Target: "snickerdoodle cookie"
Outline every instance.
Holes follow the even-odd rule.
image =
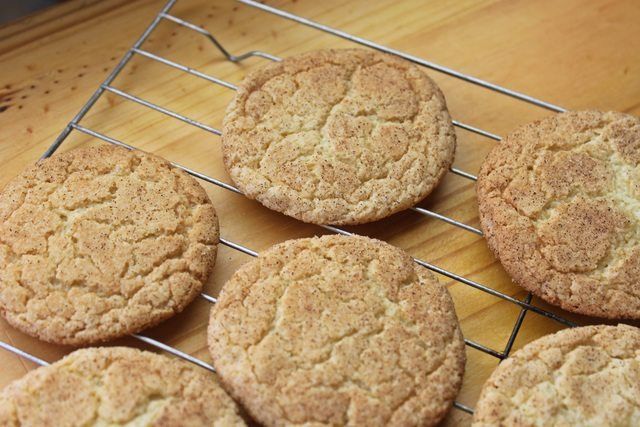
[[[473,426],[478,427],[501,426],[505,427],[546,426],[608,426],[640,426],[640,329],[626,325],[612,326],[599,325],[568,329],[536,340],[515,353],[498,366],[483,387],[480,399],[475,410]]]
[[[200,291],[214,265],[218,240],[218,224],[215,211],[204,189],[192,178],[160,158],[152,155],[110,146],[78,149],[39,162],[11,181],[0,194],[0,311],[10,324],[27,333],[49,342],[80,345],[116,338],[151,326],[181,311]]]
[[[224,286],[218,302],[212,310],[208,332],[209,347],[217,370],[227,391],[242,403],[256,420],[268,426],[305,425],[423,426],[437,424],[451,406],[461,384],[465,361],[464,343],[450,296],[445,288],[426,270],[416,265],[405,252],[383,242],[363,237],[332,236],[287,241],[262,252],[259,257],[240,268]]]
[[[482,166],[477,187],[481,224],[489,245],[506,270],[518,284],[549,302],[572,312],[611,318],[640,318],[640,161],[640,118],[616,112],[577,111],[555,115],[519,128],[493,149]]]
[[[236,405],[220,386],[215,376],[187,363],[152,353],[124,347],[79,349],[50,366],[35,369],[0,392],[0,426],[28,427],[117,426],[203,426],[245,426]]]
[[[443,95],[434,82],[417,66],[389,55],[361,49],[314,51],[273,63],[247,76],[238,87],[236,97],[229,106],[224,120],[223,141],[224,163],[232,179],[243,192],[269,208],[307,222],[322,224],[358,224],[377,220],[414,205],[429,194],[447,171],[453,160],[456,138]]]

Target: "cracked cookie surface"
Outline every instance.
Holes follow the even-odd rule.
[[[489,246],[516,283],[551,303],[576,313],[611,318],[640,318],[640,164],[640,119],[623,113],[590,111],[577,111],[559,114],[519,128],[495,147],[484,162],[478,178],[477,190],[481,224]]]
[[[288,58],[249,74],[240,85],[226,112],[222,141],[225,166],[236,185],[249,197],[257,200],[267,207],[306,222],[322,224],[358,224],[377,220],[414,205],[429,194],[448,170],[453,160],[455,148],[455,134],[443,95],[434,82],[417,66],[386,54],[360,49],[315,51]]]
[[[474,415],[473,427],[502,426],[506,427],[549,426],[585,426],[601,427],[609,426],[640,426],[640,329],[626,325],[611,326],[599,325],[568,329],[540,338],[517,351],[499,365],[484,385]]]
[[[314,425],[379,426],[428,426],[436,424],[448,411],[461,385],[465,361],[465,348],[451,298],[446,288],[402,250],[380,241],[362,237],[332,236],[287,241],[262,252],[258,258],[242,266],[224,286],[217,304],[212,309],[208,331],[209,348],[216,368],[227,391],[243,404],[256,420],[268,426]]]
[[[125,347],[103,347],[77,350],[54,364],[34,370],[12,383],[0,392],[0,425],[13,427],[134,426],[155,426],[174,427],[183,426],[224,427],[245,425],[233,400],[226,394],[213,375],[187,363],[153,353]]]
[[[9,183],[0,195],[0,312],[14,327],[46,341],[62,344],[80,345],[112,339],[152,326],[182,310],[201,290],[215,262],[218,239],[218,224],[215,211],[204,189],[192,178],[160,158],[149,154],[110,146],[77,149],[44,160],[31,167]]]

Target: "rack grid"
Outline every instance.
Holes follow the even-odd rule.
[[[240,62],[250,57],[258,57],[271,61],[281,61],[279,57],[265,52],[254,50],[238,55],[231,54],[209,31],[171,14],[171,10],[178,0],[168,0],[139,38],[126,53],[88,100],[40,158],[50,157],[74,130],[105,142],[132,150],[137,148],[79,124],[103,93],[108,92],[218,136],[222,134],[220,130],[114,87],[112,83],[134,56],[141,56],[200,78],[231,90],[237,90],[237,85],[178,63],[143,49],[142,46],[161,21],[168,21],[203,35],[231,62]],[[236,0],[246,5],[367,47],[403,58],[416,64],[521,101],[556,112],[565,111],[562,107],[509,89],[452,69],[319,23],[283,10],[260,3],[254,0]],[[416,263],[434,272],[521,307],[507,342],[502,350],[497,350],[465,338],[466,345],[501,360],[508,357],[526,315],[529,311],[551,319],[567,327],[574,327],[574,323],[556,314],[540,308],[531,303],[532,297],[531,293],[521,300],[418,258],[413,258]],[[149,345],[195,364],[214,373],[213,366],[188,354],[154,339],[140,334],[134,334],[133,337]],[[437,219],[477,235],[483,235],[481,230],[446,216],[421,207],[411,207],[413,211],[425,216]],[[199,179],[238,194],[243,194],[234,186],[176,163],[170,162],[176,167]],[[457,127],[495,141],[501,141],[501,136],[471,125],[453,119],[453,124]],[[41,366],[49,364],[45,361],[8,343],[0,341],[0,347]],[[253,257],[258,257],[258,252],[222,237],[219,243]],[[451,167],[450,172],[475,182],[476,176],[463,170]],[[346,235],[354,234],[345,230],[325,224],[323,228],[331,232]],[[455,401],[454,407],[469,414],[473,413],[473,408]],[[201,297],[213,305],[218,301],[214,296],[202,292]]]

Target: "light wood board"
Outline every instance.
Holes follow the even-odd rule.
[[[596,108],[640,114],[640,3],[636,1],[577,0],[455,1],[291,1],[269,0],[269,4],[571,109]],[[73,0],[0,29],[0,186],[38,159],[164,4],[157,0]],[[220,138],[107,93],[81,124],[156,154],[230,183],[221,163]],[[520,299],[527,294],[512,283],[490,253],[481,237],[414,212],[403,212],[383,221],[352,229],[400,246],[413,255]],[[233,53],[256,49],[283,56],[323,47],[349,47],[354,44],[229,0],[180,0],[172,13],[210,30]],[[116,80],[114,86],[218,128],[232,91],[137,56]],[[319,227],[302,224],[231,192],[206,184],[221,219],[221,236],[258,251],[286,239],[324,233]],[[553,113],[435,72],[429,72],[443,89],[454,118],[503,136],[518,125]],[[500,351],[504,348],[520,309],[515,305],[440,276],[452,292],[465,337]],[[234,83],[267,60],[252,58],[239,65],[228,63],[203,36],[164,21],[143,48]],[[144,333],[208,361],[205,332],[209,303],[198,299],[182,314]],[[420,205],[478,228],[478,216],[473,182],[449,173],[439,189]],[[468,347],[467,371],[459,401],[473,407],[482,384],[498,360]],[[494,141],[457,129],[459,143],[455,166],[475,174]],[[0,338],[51,362],[72,350],[42,343],[16,331],[0,320]],[[236,268],[250,258],[236,251],[222,246],[215,272],[205,290],[214,295]],[[515,348],[562,326],[530,312],[515,343]],[[35,365],[0,350],[0,387],[21,376]],[[63,151],[95,140],[74,132],[62,147]],[[446,420],[449,425],[468,425],[471,417],[454,409]],[[595,321],[571,316],[534,299],[534,303],[582,323]],[[116,344],[139,345],[132,338]]]

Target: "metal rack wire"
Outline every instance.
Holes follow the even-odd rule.
[[[134,56],[141,56],[198,77],[231,90],[238,89],[234,84],[157,55],[141,47],[161,21],[168,21],[203,35],[231,62],[239,62],[250,57],[258,57],[272,61],[280,61],[279,57],[260,51],[251,51],[238,55],[233,55],[208,31],[169,13],[178,0],[169,0],[134,44],[126,53],[104,81],[41,157],[43,159],[52,155],[74,130],[109,143],[133,150],[135,147],[81,125],[81,121],[105,91],[216,135],[221,136],[220,130],[143,99],[112,86],[113,81]],[[414,63],[519,100],[557,112],[565,111],[561,107],[408,54],[347,33],[276,8],[259,3],[254,0],[237,0],[244,4],[292,21],[377,50],[401,57]],[[562,317],[531,304],[531,293],[521,300],[420,259],[414,258],[416,263],[434,272],[521,307],[520,311],[507,342],[502,350],[496,350],[474,341],[465,338],[466,345],[501,360],[509,355],[526,314],[530,311],[570,327],[576,325]],[[215,371],[211,365],[177,349],[144,335],[134,333],[133,337],[147,344],[186,360],[210,371]],[[483,235],[481,230],[425,208],[413,206],[412,210],[420,214],[443,221],[477,235]],[[177,167],[197,178],[238,194],[243,194],[234,186],[204,174],[172,162]],[[48,365],[46,361],[0,340],[0,347],[39,365]],[[499,142],[500,136],[474,126],[454,120],[454,126]],[[222,237],[219,242],[228,247],[254,257],[259,256],[256,251]],[[476,180],[474,174],[452,167],[450,172],[470,180]],[[337,227],[327,225],[322,227],[330,232],[348,235],[353,234]],[[456,401],[454,407],[472,415],[473,409]],[[202,292],[201,297],[212,304],[217,302],[215,297]]]

